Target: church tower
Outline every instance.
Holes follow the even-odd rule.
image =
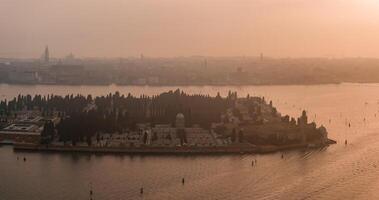
[[[49,63],[49,51],[48,46],[46,46],[44,54],[44,59],[45,63]]]

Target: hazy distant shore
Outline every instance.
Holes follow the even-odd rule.
[[[167,58],[163,59],[155,58],[95,60],[79,59],[68,60],[55,58],[43,60],[36,59],[32,60],[22,60],[18,59],[12,60],[0,60],[0,83],[18,84],[71,85],[108,85],[112,84],[130,86],[203,86],[207,85],[218,86],[275,85],[305,85],[336,84],[345,82],[362,83],[379,83],[379,60],[366,58],[344,59],[287,59],[259,58],[255,57],[247,58],[242,57],[238,58],[228,57],[223,58],[205,57],[187,57],[183,58]]]

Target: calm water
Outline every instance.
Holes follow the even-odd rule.
[[[215,95],[218,91],[225,96],[229,90],[234,90],[244,97],[247,93],[263,96],[272,100],[280,112],[294,116],[299,116],[302,109],[307,109],[310,119],[326,126],[330,137],[337,140],[338,144],[322,150],[294,151],[284,152],[284,159],[280,158],[282,153],[263,155],[205,156],[136,156],[42,153],[13,152],[11,146],[0,146],[0,199],[89,199],[89,184],[92,183],[95,199],[294,199],[379,199],[379,84],[344,84],[340,85],[304,86],[218,87],[180,87],[188,93],[198,93]],[[144,94],[151,95],[177,87],[132,87],[110,86],[28,86],[0,85],[0,98],[11,98],[20,93],[27,94],[61,94],[75,93],[102,95],[116,91],[127,94],[129,92],[136,95]],[[251,159],[258,159],[258,164],[252,168]],[[144,186],[144,196],[139,195],[140,186]],[[17,160],[17,156],[27,158],[27,162]],[[185,185],[181,184],[181,177],[185,177]],[[343,143],[345,138],[349,143],[346,147]],[[351,129],[346,125],[351,122]]]

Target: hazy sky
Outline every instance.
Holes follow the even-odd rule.
[[[199,55],[210,56],[254,56],[262,52],[267,56],[280,57],[310,57],[319,56],[352,57],[360,56],[379,57],[379,0],[0,0],[0,57],[40,57],[45,45],[49,45],[52,56],[59,57],[64,56],[72,52],[78,56],[120,57],[137,56],[142,53],[146,56],[162,56],[166,57]]]

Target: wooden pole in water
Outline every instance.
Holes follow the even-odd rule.
[[[90,200],[93,200],[93,196],[92,183],[90,183]]]

